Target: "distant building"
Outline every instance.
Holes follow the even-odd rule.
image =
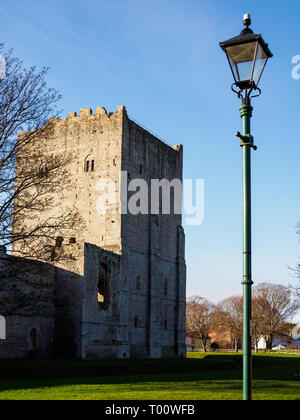
[[[276,351],[280,346],[286,348],[296,347],[300,346],[300,340],[296,340],[289,336],[283,335],[281,336],[276,337],[273,341],[272,348],[276,348]],[[262,337],[259,341],[258,345],[258,349],[261,350],[266,350],[267,348],[266,341],[264,337]]]
[[[203,351],[203,348],[202,343],[200,339],[196,339],[188,337],[186,337],[186,341],[187,351],[190,352],[196,352]]]

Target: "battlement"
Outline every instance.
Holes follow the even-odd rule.
[[[183,145],[181,144],[177,145],[176,145],[172,147],[173,149],[179,152],[183,153]]]
[[[127,115],[126,107],[124,106],[119,106],[115,112],[114,113],[112,112],[108,113],[107,110],[103,107],[97,107],[95,111],[95,114],[93,114],[93,110],[90,108],[81,108],[80,111],[79,115],[75,112],[71,112],[69,113],[67,118],[69,119],[74,118],[87,118],[92,116],[96,116],[98,115],[107,117],[108,119],[112,117],[118,117],[121,115]]]
[[[119,121],[123,118],[127,119],[129,123],[136,127],[139,130],[146,133],[147,136],[152,137],[157,140],[165,146],[174,150],[174,151],[183,154],[183,144],[173,145],[171,144],[147,128],[130,116],[128,116],[127,110],[125,106],[118,106],[115,112],[108,112],[105,108],[101,106],[102,107],[96,107],[94,114],[92,108],[81,108],[79,114],[75,111],[68,113],[67,117],[60,120],[56,118],[50,118],[49,122],[56,123],[54,122],[70,123],[72,124],[77,121],[78,122],[91,121],[104,118],[108,123],[110,120],[115,122]]]

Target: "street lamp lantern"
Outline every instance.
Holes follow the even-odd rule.
[[[234,83],[241,91],[246,90],[254,90],[258,89],[258,85],[267,62],[273,55],[270,50],[267,43],[263,39],[261,34],[255,34],[249,27],[251,24],[251,16],[248,14],[244,14],[244,28],[239,36],[230,39],[220,43],[221,48],[223,49],[227,56],[234,79]]]
[[[243,390],[244,400],[251,400],[252,396],[252,287],[253,283],[252,278],[252,254],[251,221],[251,149],[258,149],[254,144],[254,139],[251,133],[251,120],[253,109],[251,105],[251,99],[260,95],[261,91],[258,85],[267,62],[269,58],[273,56],[268,46],[260,35],[255,34],[249,27],[251,24],[251,16],[247,13],[243,19],[245,27],[239,36],[220,43],[221,47],[227,56],[234,79],[232,89],[242,101],[242,105],[240,109],[240,114],[243,121],[243,132],[236,134],[240,141],[240,145],[243,149],[243,217],[244,221],[243,228],[243,338]]]

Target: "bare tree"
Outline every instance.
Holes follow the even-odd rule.
[[[265,302],[263,298],[259,296],[254,296],[252,300],[252,339],[254,346],[255,352],[258,353],[258,347],[260,339],[264,336],[264,322],[265,324],[264,316],[264,312]]]
[[[64,155],[58,151],[47,157],[46,163],[43,152],[41,140],[51,136],[53,119],[49,121],[51,115],[58,116],[57,103],[61,97],[54,89],[48,89],[46,84],[47,68],[37,71],[35,67],[24,69],[23,64],[18,58],[14,57],[12,51],[5,51],[4,46],[0,44],[0,54],[5,58],[6,70],[5,76],[0,82],[0,244],[14,250],[14,255],[44,261],[53,261],[63,256],[53,252],[56,237],[67,231],[73,232],[80,219],[77,210],[72,208],[59,214],[59,207],[53,195],[67,187],[68,163],[72,157]],[[30,224],[26,225],[24,220],[30,220]],[[51,212],[56,206],[56,211],[50,216]]]
[[[299,304],[293,300],[293,294],[291,288],[283,285],[278,285],[267,283],[258,284],[254,289],[254,297],[259,303],[258,313],[259,312],[261,335],[265,338],[267,350],[271,350],[274,338],[278,335],[285,333],[290,329],[291,325],[289,322],[296,313],[299,308]]]
[[[215,305],[210,302],[202,297],[194,296],[188,300],[187,304],[186,321],[186,330],[188,337],[196,339],[200,339],[204,352],[208,352],[210,336],[212,319],[215,309]]]
[[[219,337],[223,337],[224,339],[230,335],[235,351],[238,352],[240,343],[242,339],[243,317],[243,301],[242,297],[238,296],[234,296],[224,300],[218,304],[216,313],[214,319],[214,330]]]
[[[63,249],[56,246],[58,237],[73,237],[78,229],[84,226],[77,209],[59,205],[57,199],[62,191],[68,188],[68,165],[73,156],[64,154],[54,149],[53,154],[44,156],[43,143],[53,136],[53,123],[60,113],[56,106],[61,97],[56,91],[47,87],[46,80],[48,69],[44,67],[40,72],[34,67],[25,69],[21,60],[13,56],[13,52],[5,50],[4,46],[0,43],[0,55],[5,59],[5,71],[0,80],[0,281],[0,311],[1,315],[49,313],[50,303],[50,296],[53,291],[50,275],[48,279],[46,272],[50,267],[45,263],[50,262],[55,263],[70,260],[70,253],[65,253]],[[7,248],[15,257],[5,255],[2,251]],[[65,209],[60,211],[61,206]]]
[[[53,316],[53,301],[55,289],[54,278],[53,273],[54,267],[48,265],[40,262],[33,262],[29,260],[11,257],[10,264],[1,263],[1,268],[0,297],[0,314],[5,317],[20,315],[24,317],[39,316]]]

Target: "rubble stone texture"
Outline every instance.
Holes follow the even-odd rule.
[[[69,164],[70,178],[66,189],[56,195],[57,207],[61,213],[65,207],[73,206],[79,210],[84,222],[75,238],[63,237],[60,247],[73,258],[54,267],[53,278],[55,286],[53,315],[47,315],[49,325],[45,325],[45,317],[27,317],[23,334],[27,335],[22,347],[12,352],[14,357],[23,357],[34,343],[37,354],[69,357],[80,357],[86,359],[115,358],[139,358],[186,357],[185,334],[186,272],[185,259],[185,237],[180,215],[174,214],[120,214],[120,194],[128,187],[120,182],[120,171],[128,171],[128,181],[138,178],[145,180],[149,186],[149,200],[151,179],[182,179],[183,149],[181,145],[172,148],[141,127],[127,116],[126,108],[122,106],[114,113],[109,114],[100,106],[93,115],[90,108],[80,110],[80,116],[73,112],[63,120],[54,119],[50,121],[53,128],[49,137],[42,142],[46,162],[48,155],[60,150],[73,156]],[[97,201],[102,193],[99,189],[99,179],[108,178],[115,182],[118,211],[101,215],[97,209]],[[48,341],[50,349],[39,349],[39,342],[44,341],[48,333],[51,337]],[[2,350],[4,342],[0,341],[0,357],[11,357]],[[11,327],[11,337],[21,334],[18,328]],[[30,225],[32,215],[23,223]],[[6,266],[12,257],[6,257]],[[9,321],[12,325],[17,322]]]

